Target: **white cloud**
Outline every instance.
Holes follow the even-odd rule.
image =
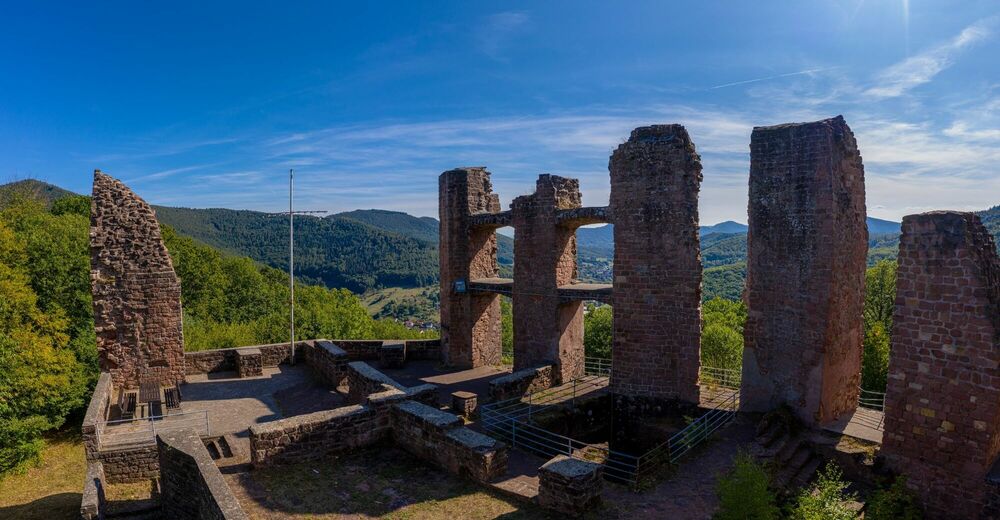
[[[938,74],[952,65],[956,57],[960,52],[981,42],[991,36],[997,17],[991,17],[979,21],[967,27],[956,36],[946,43],[939,45],[891,66],[879,73],[875,79],[877,84],[864,92],[868,95],[875,98],[889,98],[901,96],[913,88],[929,82]]]

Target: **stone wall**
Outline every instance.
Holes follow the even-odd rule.
[[[516,231],[514,241],[515,258],[513,291],[514,371],[541,365],[556,365],[555,382],[568,381],[583,376],[583,322],[582,301],[561,303],[558,291],[559,285],[567,285],[577,277],[575,228],[559,225],[556,212],[582,207],[578,180],[545,174],[538,177],[534,194],[516,197],[511,204],[512,221]]]
[[[363,403],[369,395],[383,392],[394,388],[403,392],[406,388],[383,373],[364,362],[356,361],[347,364],[347,379],[349,390],[349,398],[351,403]]]
[[[484,168],[463,168],[443,172],[439,178],[440,258],[440,307],[442,356],[445,363],[457,367],[468,368],[498,364],[501,357],[500,299],[496,294],[476,294],[456,289],[456,282],[467,285],[471,279],[490,278],[498,276],[496,235],[494,227],[476,227],[471,224],[471,218],[474,214],[499,212],[499,198],[492,191],[489,172]]]
[[[342,384],[347,375],[348,354],[332,342],[327,340],[315,340],[310,348],[304,349],[304,359],[316,376],[327,384],[336,387]]]
[[[433,360],[437,361],[441,359],[441,339],[429,339],[427,340],[409,340],[405,341],[406,349],[406,356],[408,360]]]
[[[97,461],[88,461],[84,482],[81,503],[80,514],[81,520],[103,520],[105,516],[105,508],[106,504],[105,493],[105,477],[102,464]]]
[[[347,406],[254,425],[250,429],[251,461],[256,468],[276,464],[320,459],[328,455],[365,447],[390,439],[390,416],[389,407],[393,403],[406,399],[406,393],[394,389],[369,396],[365,404]]]
[[[928,518],[978,518],[997,489],[985,481],[1000,452],[1000,264],[993,239],[974,213],[936,212],[904,217],[898,261],[897,288],[885,408],[885,433],[881,453],[893,469],[904,474],[927,508]]]
[[[363,360],[368,361],[378,360],[379,356],[378,351],[382,344],[382,340],[333,340],[333,343],[347,353],[350,360],[355,361]]]
[[[97,431],[98,424],[107,417],[114,390],[110,373],[102,372],[99,376],[81,426],[81,431],[86,457],[88,461],[96,460],[100,449]]]
[[[160,482],[162,517],[180,520],[238,520],[248,518],[209,454],[199,435],[194,430],[181,430],[157,435],[156,444],[161,469]]]
[[[864,170],[854,137],[842,116],[817,122],[754,128],[751,138],[750,195],[746,300],[749,308],[745,331],[741,401],[743,411],[768,411],[785,403],[807,424],[828,424],[857,407],[862,353],[862,318],[868,233],[866,222]]]
[[[184,380],[185,368],[180,285],[161,237],[159,225],[150,206],[120,182],[98,171],[94,172],[90,235],[91,282],[95,328],[101,370],[110,373],[115,384],[129,388],[137,388],[141,379],[154,378],[167,383]]]
[[[237,370],[236,361],[237,351],[248,346],[225,349],[218,349],[185,353],[186,365],[186,374],[191,375]],[[292,350],[287,342],[282,343],[251,346],[260,350],[264,367],[275,367],[281,364],[291,363]],[[295,357],[297,362],[307,358],[307,351],[313,347],[316,340],[295,341],[296,348]]]
[[[144,444],[132,446],[100,449],[94,460],[102,462],[106,481],[111,484],[130,483],[145,481],[159,477],[159,462],[155,444]]]
[[[698,227],[698,195],[702,178],[700,158],[685,128],[680,125],[657,125],[634,129],[628,141],[614,150],[609,163],[611,186],[610,199],[614,225],[614,286],[612,299],[614,308],[611,389],[615,395],[630,401],[676,399],[695,403],[699,400],[698,377],[700,349],[701,263]]]
[[[465,477],[481,482],[488,482],[506,473],[508,453],[506,445],[488,436],[464,427],[461,418],[426,405],[408,400],[393,405],[391,413],[393,439],[398,446],[454,475]]]
[[[554,383],[554,366],[549,365],[545,366],[525,369],[491,380],[489,384],[489,399],[493,402],[516,398],[532,393],[538,392],[552,387]]]

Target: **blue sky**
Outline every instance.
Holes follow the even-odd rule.
[[[126,181],[148,201],[165,205],[279,210],[286,204],[286,169],[297,168],[297,206],[334,211],[376,207],[437,216],[436,175],[455,166],[487,165],[504,203],[532,190],[536,175],[545,172],[580,178],[586,205],[607,204],[609,153],[638,125],[675,122],[687,125],[703,158],[701,223],[745,219],[749,137],[752,126],[811,120],[843,114],[855,132],[866,167],[869,214],[890,219],[932,209],[982,209],[1000,203],[1000,5],[996,1],[834,0],[822,2],[436,2],[425,5],[415,2],[173,2],[17,3],[5,6],[0,21],[0,181],[37,177],[85,194],[95,167]]]

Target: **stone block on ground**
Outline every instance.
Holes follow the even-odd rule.
[[[477,408],[477,394],[465,391],[457,391],[452,393],[452,401],[451,406],[453,413],[468,418],[472,418],[474,415]]]
[[[576,459],[563,455],[558,455],[539,468],[539,487],[538,502],[543,507],[569,515],[579,515],[600,506],[600,497],[603,487],[602,466],[594,462]]]

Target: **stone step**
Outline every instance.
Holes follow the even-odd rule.
[[[809,483],[812,479],[816,472],[822,464],[822,459],[814,456],[807,461],[792,479],[790,483],[790,487],[799,488]]]

